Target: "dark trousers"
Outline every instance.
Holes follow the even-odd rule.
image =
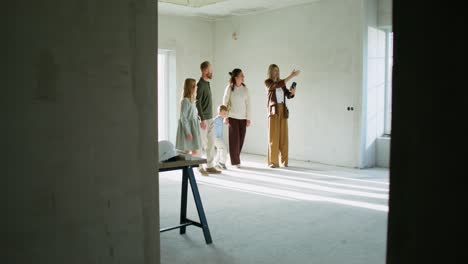
[[[229,148],[231,163],[233,165],[240,165],[240,155],[243,145],[246,133],[246,125],[247,121],[245,119],[241,120],[239,119],[229,118]]]

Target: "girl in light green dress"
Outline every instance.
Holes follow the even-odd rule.
[[[196,155],[198,149],[201,149],[200,122],[197,109],[195,104],[196,92],[197,89],[196,84],[196,80],[190,78],[185,80],[181,104],[180,118],[178,123],[178,127],[176,141],[176,148],[188,154]]]

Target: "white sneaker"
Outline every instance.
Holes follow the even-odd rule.
[[[218,163],[218,165],[217,165],[220,169],[225,170],[227,170],[227,168],[225,164],[223,163]]]

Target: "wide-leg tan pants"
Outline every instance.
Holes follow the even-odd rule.
[[[281,156],[281,163],[284,167],[288,165],[288,121],[285,117],[284,111],[286,111],[285,104],[277,104],[276,107],[276,114],[269,117],[269,137],[268,160],[268,165],[279,166],[279,153]]]

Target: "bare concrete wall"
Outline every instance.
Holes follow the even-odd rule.
[[[391,29],[392,27],[392,0],[378,0],[378,26],[381,28],[387,28]]]
[[[316,2],[306,5],[296,6],[259,14],[228,18],[215,22],[215,31],[214,76],[212,86],[214,105],[221,103],[224,90],[229,78],[228,72],[237,67],[242,69],[246,77],[246,81],[253,104],[252,109],[252,125],[248,128],[243,151],[266,156],[268,147],[268,122],[264,82],[269,64],[274,63],[279,65],[282,77],[286,77],[295,67],[303,72],[295,80],[298,84],[297,96],[287,104],[290,111],[289,128],[289,155],[291,159],[305,160],[335,165],[354,167],[358,166],[361,115],[362,79],[362,35],[361,18],[363,10],[359,1],[349,0],[329,0]],[[232,38],[233,32],[239,33],[237,41]],[[347,108],[352,106],[356,111],[348,111]]]
[[[159,263],[159,214],[156,157],[157,122],[156,91],[157,8],[155,0],[107,0],[103,1],[85,0],[10,1],[8,21],[7,84],[2,90],[2,106],[6,106],[5,130],[6,136],[7,220],[3,237],[7,237],[6,250],[9,263]]]

